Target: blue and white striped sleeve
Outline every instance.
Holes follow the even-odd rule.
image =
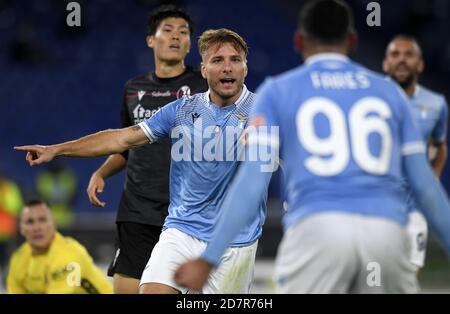
[[[158,141],[159,139],[168,137],[172,128],[173,128],[175,119],[176,113],[179,107],[182,103],[184,99],[179,99],[164,106],[156,113],[151,117],[140,123],[139,124],[151,143]]]

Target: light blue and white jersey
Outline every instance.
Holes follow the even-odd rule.
[[[433,92],[423,86],[417,85],[414,93],[410,98],[409,96],[413,117],[418,127],[424,141],[432,140],[434,142],[446,142],[448,115],[448,106],[443,96]]]
[[[197,94],[193,96],[182,98],[165,106],[151,118],[139,124],[151,142],[170,136],[172,140],[170,178],[170,199],[169,214],[165,220],[164,229],[174,228],[205,241],[209,241],[215,223],[220,213],[220,208],[228,187],[238,166],[237,155],[237,148],[238,140],[247,124],[249,112],[256,96],[244,87],[243,92],[235,104],[221,108],[210,101],[209,92]],[[258,217],[246,225],[232,243],[232,246],[244,246],[254,242],[260,237],[265,216],[266,199],[261,201]]]
[[[409,99],[412,115],[415,123],[421,135],[424,142],[428,144],[428,141],[441,143],[446,141],[448,125],[448,106],[443,96],[433,92],[423,86],[417,85],[413,95]],[[418,207],[414,199],[413,194],[409,186],[405,181],[405,186],[408,192],[407,198],[408,206],[411,211],[416,211]]]
[[[326,211],[346,212],[387,218],[405,226],[407,219],[407,206],[402,185],[402,156],[425,152],[425,147],[412,119],[406,96],[396,84],[339,54],[319,54],[307,59],[305,64],[274,78],[268,78],[258,91],[258,99],[253,110],[251,125],[279,126],[279,139],[275,142],[272,137],[263,140],[279,146],[281,165],[285,178],[285,193],[288,206],[283,222],[286,229],[309,215]]]

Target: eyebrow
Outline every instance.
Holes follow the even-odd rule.
[[[168,24],[162,24],[161,27],[170,27],[175,28],[173,27],[184,28],[189,29],[189,26],[185,24],[177,26],[174,25],[170,23],[166,23]]]

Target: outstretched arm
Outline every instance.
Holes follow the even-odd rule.
[[[31,166],[37,165],[50,161],[57,156],[80,157],[95,157],[117,153],[120,153],[130,148],[141,146],[149,142],[149,139],[139,125],[128,127],[129,128],[107,130],[86,136],[79,139],[49,146],[35,145],[17,146],[13,148],[22,151],[27,151],[26,159]]]

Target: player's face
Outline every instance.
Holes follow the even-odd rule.
[[[170,18],[170,17],[161,21],[154,36],[147,36],[147,43],[149,47],[153,49],[156,59],[168,63],[177,63],[184,60],[190,48],[190,34],[188,22],[182,18]]]
[[[401,85],[401,86],[406,87],[416,80],[423,69],[423,63],[419,49],[414,42],[407,40],[400,39],[394,41],[388,46],[383,64],[383,69],[387,74]]]
[[[207,80],[209,87],[212,100],[220,104],[229,104],[233,103],[238,99],[243,88],[244,81],[247,74],[247,67],[245,53],[242,51],[240,52],[230,43],[212,45],[204,54],[201,68],[203,77]]]
[[[55,228],[52,216],[48,207],[42,204],[43,205],[36,205],[24,208],[21,218],[21,224],[20,222],[21,230],[22,234],[33,249],[33,250],[41,252],[47,250],[50,245],[55,233]]]

